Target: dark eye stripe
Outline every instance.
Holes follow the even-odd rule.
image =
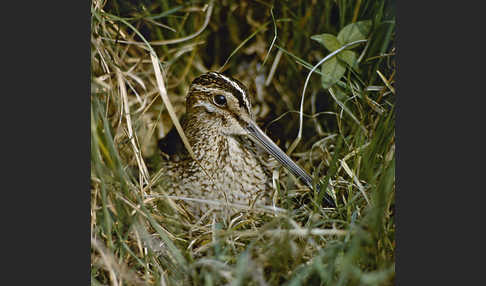
[[[200,76],[193,81],[193,84],[198,84],[206,86],[214,85],[219,86],[223,89],[231,92],[238,101],[240,107],[244,108],[251,114],[250,104],[251,104],[247,95],[248,94],[247,89],[242,83],[237,80],[228,77],[222,74],[214,72],[210,72]]]
[[[249,113],[251,113],[250,108],[250,103],[247,96],[246,87],[240,82],[234,79],[230,79],[226,77],[223,77],[224,80],[229,83],[228,87],[232,90],[232,94],[236,97],[239,103],[240,107],[246,108]]]
[[[244,99],[245,95],[243,94],[238,90],[232,87],[229,87],[229,90],[230,88],[232,94],[235,96],[238,101],[240,107],[248,109],[248,107],[245,102]]]
[[[235,92],[232,94],[235,94],[235,97],[237,97],[240,107],[242,107],[246,108],[249,113],[251,113],[250,108],[250,102],[246,94],[245,93],[241,93],[240,91],[235,89]],[[243,90],[246,90],[246,88],[243,88]],[[241,88],[241,85],[240,86]]]

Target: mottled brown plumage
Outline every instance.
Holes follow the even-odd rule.
[[[187,152],[173,154],[170,161],[165,164],[166,174],[170,182],[167,191],[175,198],[182,200],[192,215],[200,217],[212,209],[220,210],[225,209],[232,213],[239,208],[231,207],[231,204],[241,204],[249,206],[270,204],[273,190],[271,186],[272,170],[277,164],[271,154],[287,167],[297,169],[297,176],[304,172],[309,186],[310,177],[293,162],[287,163],[290,159],[269,139],[263,133],[254,123],[248,91],[243,84],[220,73],[210,72],[197,77],[192,83],[186,99],[186,114],[182,122],[182,126],[196,157],[197,162],[191,158]],[[199,199],[206,202],[190,200]]]

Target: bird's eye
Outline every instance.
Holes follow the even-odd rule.
[[[213,99],[214,101],[218,106],[222,106],[226,105],[227,101],[226,102],[226,97],[224,95],[218,94],[219,95],[215,95]]]

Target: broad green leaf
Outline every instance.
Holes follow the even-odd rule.
[[[348,50],[344,50],[337,54],[338,58],[338,59],[343,61],[350,66],[353,67],[355,66],[355,63],[357,59],[357,56],[355,52]]]
[[[322,74],[321,81],[323,89],[327,89],[336,83],[344,74],[346,69],[344,65],[338,61],[337,57],[333,57],[323,63],[322,66],[321,70]]]
[[[342,46],[342,45],[338,39],[334,35],[325,33],[324,34],[314,35],[310,38],[316,41],[325,46],[325,48],[332,52],[336,50]]]
[[[354,41],[366,39],[368,35],[370,32],[372,23],[371,20],[365,20],[367,21],[363,21],[352,23],[344,27],[338,34],[337,38],[339,42],[343,44],[343,45]]]

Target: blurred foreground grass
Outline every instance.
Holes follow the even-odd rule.
[[[395,108],[395,14],[392,1],[141,1],[92,1],[91,14],[91,278],[94,285],[392,285],[395,277],[395,227],[394,214],[395,192],[395,137],[394,130]],[[291,176],[282,176],[275,201],[284,212],[251,212],[228,221],[191,221],[164,193],[164,182],[155,183],[161,156],[156,144],[173,126],[158,89],[149,50],[155,51],[160,62],[169,98],[178,117],[184,113],[186,92],[192,79],[208,70],[220,70],[240,80],[250,87],[255,115],[270,136],[286,151],[295,140],[299,131],[299,113],[304,85],[312,67],[347,40],[362,38],[368,40],[342,52],[317,68],[309,79],[303,104],[302,137],[292,154],[301,165],[327,184],[323,186],[336,199],[338,207],[332,210],[319,207],[319,192],[305,197],[306,190],[297,190]]]

